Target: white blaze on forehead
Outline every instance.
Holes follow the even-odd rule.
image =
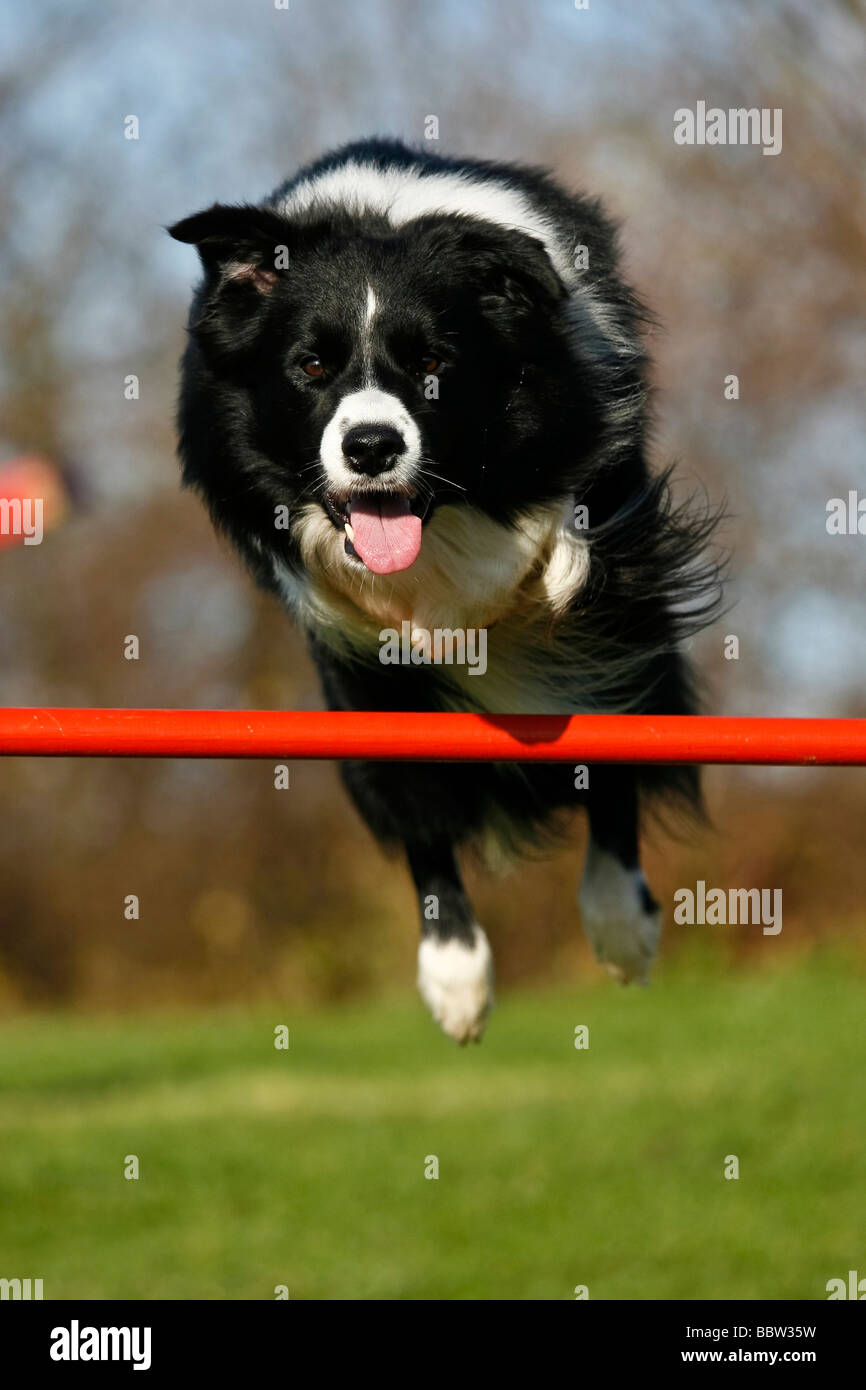
[[[364,368],[364,379],[367,386],[375,385],[373,354],[373,326],[378,306],[375,293],[371,285],[367,284],[365,305],[361,318],[361,340]]]
[[[520,231],[541,241],[560,273],[569,271],[570,267],[552,222],[520,191],[499,180],[452,172],[427,174],[415,167],[378,167],[350,160],[338,167],[304,180],[288,193],[282,204],[282,211],[290,216],[318,203],[333,203],[354,212],[374,211],[384,215],[393,226],[401,226],[424,216],[437,214],[473,216],[506,228]]]
[[[323,431],[320,454],[329,487],[339,495],[368,488],[379,491],[384,487],[394,489],[413,485],[421,452],[420,432],[412,416],[396,395],[371,387],[351,393],[343,398]],[[392,470],[373,479],[366,479],[349,468],[341,445],[348,430],[364,424],[388,426],[398,431],[404,441],[405,449]]]

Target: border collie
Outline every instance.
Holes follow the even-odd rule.
[[[693,683],[680,645],[717,611],[717,569],[701,557],[715,518],[672,500],[667,476],[647,469],[648,395],[644,311],[619,274],[615,230],[597,202],[565,192],[543,170],[417,152],[396,141],[372,139],[348,145],[306,167],[259,205],[215,205],[170,227],[173,238],[196,246],[205,272],[191,308],[178,414],[184,481],[197,490],[263,586],[280,596],[306,634],[328,705],[340,710],[471,710],[494,714],[600,712],[688,713],[694,709]],[[586,805],[591,839],[579,894],[583,922],[598,959],[619,979],[644,982],[659,938],[659,911],[638,866],[638,803],[665,793],[699,809],[698,774],[691,768],[592,766],[587,785],[565,764],[418,764],[347,761],[341,771],[352,798],[376,838],[405,851],[420,906],[419,988],[439,1025],[460,1043],[480,1039],[492,1001],[492,953],[463,888],[455,851],[466,845],[521,851],[561,835],[570,808]],[[483,633],[485,669],[430,658],[431,634]],[[409,660],[385,662],[382,643],[397,633],[410,637]]]

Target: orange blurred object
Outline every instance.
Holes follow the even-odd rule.
[[[35,454],[19,456],[0,464],[0,549],[27,544],[38,544],[43,534],[61,524],[69,509],[69,496],[61,471],[47,458]]]

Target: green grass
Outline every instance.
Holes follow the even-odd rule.
[[[329,1013],[262,1012],[111,1020],[62,1016],[17,1019],[0,1026],[0,1277],[43,1277],[46,1298],[273,1298],[275,1285],[288,1284],[292,1299],[569,1299],[579,1283],[596,1299],[824,1298],[827,1279],[866,1266],[866,1137],[863,1066],[865,980],[849,961],[818,958],[765,973],[667,972],[649,992],[595,985],[549,994],[511,996],[500,1005],[483,1047],[458,1050],[439,1034],[413,1000]],[[292,1028],[289,1052],[273,1049],[273,1028],[284,1021]],[[589,1024],[590,1050],[574,1050],[574,1026]],[[122,1177],[127,1153],[140,1157],[140,1180]],[[740,1180],[723,1179],[725,1156],[739,1156]],[[424,1180],[425,1156],[438,1156],[439,1180]]]

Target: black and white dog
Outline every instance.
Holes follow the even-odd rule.
[[[174,225],[170,235],[197,247],[205,271],[191,310],[178,419],[185,481],[199,491],[260,582],[281,597],[306,632],[329,706],[349,710],[473,710],[493,713],[690,712],[694,696],[680,644],[715,608],[715,570],[699,559],[712,519],[672,505],[667,476],[649,476],[645,455],[648,403],[642,309],[619,275],[614,230],[597,203],[566,193],[541,170],[412,152],[400,142],[368,140],[345,147],[302,170],[259,206],[214,206]],[[657,943],[660,914],[638,867],[638,806],[643,794],[668,793],[698,805],[694,769],[591,767],[585,791],[570,766],[534,764],[444,765],[348,762],[342,771],[355,804],[379,840],[405,848],[421,908],[419,987],[439,1024],[459,1042],[480,1038],[492,1000],[491,952],[466,896],[454,853],[460,846],[495,842],[513,851],[558,834],[566,811],[581,801],[588,809],[591,842],[578,900],[596,956],[620,979],[644,981]],[[439,632],[485,634],[485,670],[428,659]],[[384,632],[409,633],[416,656],[407,664],[382,664]]]

